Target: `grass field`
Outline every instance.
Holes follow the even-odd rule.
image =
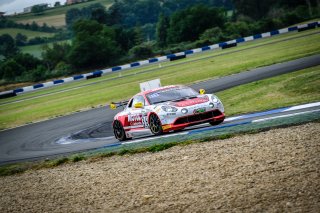
[[[31,45],[20,47],[21,51],[21,52],[26,53],[28,53],[38,58],[41,58],[42,48],[44,44],[40,44],[38,45]]]
[[[0,35],[4,34],[8,34],[15,38],[15,36],[19,33],[20,33],[27,36],[28,38],[28,40],[33,38],[36,37],[53,37],[54,35],[54,33],[50,33],[35,31],[28,30],[15,28],[3,28],[5,29],[0,29]]]
[[[317,66],[310,68],[279,76],[239,86],[217,93],[217,94],[221,99],[225,106],[228,115],[231,115],[264,110],[286,106],[297,105],[297,104],[320,101],[320,66]]]
[[[43,57],[41,55],[43,51],[42,48],[45,45],[49,45],[50,47],[53,43],[57,43],[56,42],[53,42],[49,43],[36,45],[32,45],[24,46],[20,47],[20,50],[24,53],[28,53],[38,58],[39,58]],[[58,43],[69,42],[70,44],[71,40],[67,40],[58,42]]]
[[[140,75],[138,73],[159,65],[155,65],[124,72],[120,73],[123,75],[137,73],[137,75],[110,81],[103,81],[121,74],[115,73],[90,81],[82,81],[26,94],[10,99],[6,99],[0,100],[0,104],[12,100],[20,100],[26,98],[31,98],[37,95],[60,91],[92,82],[98,82],[89,86],[74,90],[53,94],[46,96],[0,106],[0,128],[6,128],[31,122],[66,114],[73,112],[103,105],[112,101],[127,99],[139,91],[139,83],[145,81],[157,78],[160,78],[163,85],[178,84],[189,84],[198,81],[215,78],[240,72],[258,67],[264,66],[320,53],[320,38],[319,29],[309,31],[283,35],[244,44],[237,48],[225,50],[209,52],[179,61],[162,64],[163,68],[152,72],[148,72]],[[284,104],[306,102],[320,99],[319,92],[314,91],[314,96],[297,96],[296,100],[288,102]],[[241,111],[234,109],[232,103],[227,103],[227,107],[231,106],[233,111],[228,111],[228,115],[236,113]],[[319,72],[319,66],[312,77],[315,78]],[[253,111],[261,109],[258,106],[254,109],[249,109]],[[308,88],[312,85],[303,85]],[[224,95],[222,95],[223,101],[225,101]],[[311,92],[315,89],[312,86]],[[301,37],[305,35],[309,36]]]
[[[8,34],[12,36],[14,38],[19,33],[20,33],[27,36],[28,40],[29,40],[36,37],[53,37],[54,35],[54,33],[50,33],[35,31],[28,30],[15,28],[7,28],[3,29],[0,29],[0,35],[4,34]],[[40,58],[41,56],[43,43],[38,45],[32,45],[20,47],[21,51],[25,53],[28,53],[35,56],[36,57]]]
[[[68,10],[74,8],[79,8],[79,9],[95,3],[100,3],[105,6],[108,7],[113,3],[113,0],[94,0],[96,1],[91,1],[78,4],[68,5],[50,9],[45,11],[42,15],[35,15],[31,13],[17,15],[15,16],[11,16],[10,19],[19,23],[31,23],[34,21],[39,24],[41,25],[44,23],[48,24],[50,26],[61,27],[65,26],[65,15],[67,11]]]
[[[65,14],[62,14],[58,15],[48,15],[32,16],[21,19],[16,21],[18,23],[27,24],[27,23],[31,24],[33,21],[37,23],[37,24],[41,26],[45,23],[49,26],[59,27],[63,27],[66,25],[65,18]]]

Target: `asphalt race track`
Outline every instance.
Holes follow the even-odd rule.
[[[120,110],[111,110],[108,108],[104,107],[54,119],[3,131],[0,132],[0,164],[43,158],[47,157],[97,148],[112,144],[118,143],[113,136],[111,125],[114,115]],[[282,74],[299,70],[310,67],[315,66],[320,64],[320,55],[317,55],[260,68],[245,72],[221,78],[198,83],[190,86],[196,89],[202,88],[211,93],[227,89],[232,87],[251,82]],[[229,124],[240,120],[228,120]],[[269,115],[262,115],[255,118],[271,116]],[[320,109],[318,106],[308,110]],[[279,114],[284,114],[289,112],[282,112]],[[299,112],[306,109],[300,109]],[[102,139],[94,139],[96,138],[104,138]]]

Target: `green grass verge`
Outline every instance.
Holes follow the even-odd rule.
[[[220,77],[241,72],[247,70],[276,63],[282,62],[320,53],[320,38],[319,29],[306,32],[289,34],[267,39],[263,39],[257,42],[250,42],[240,47],[223,51],[214,51],[188,58],[179,62],[163,63],[163,68],[150,72],[139,74],[151,67],[146,67],[124,72],[107,75],[100,79],[92,81],[83,81],[43,90],[9,99],[4,99],[0,100],[0,104],[12,100],[16,100],[55,91],[59,91],[90,82],[101,82],[92,85],[74,90],[23,101],[0,106],[0,129],[12,127],[23,124],[63,115],[73,112],[93,108],[114,101],[127,99],[139,91],[139,83],[156,78],[160,78],[163,85],[178,84],[190,84],[198,81]],[[136,75],[110,81],[103,81],[119,75],[131,74],[132,73],[138,73]],[[317,33],[304,37],[300,37],[311,33]],[[308,98],[301,101],[311,101]],[[226,101],[222,95],[223,101]],[[159,65],[151,65],[154,67]]]
[[[320,66],[316,66],[311,68],[306,69],[286,74],[263,80],[254,82],[244,85],[239,86],[217,93],[217,94],[221,99],[227,111],[227,115],[231,115],[264,110],[300,104],[304,103],[320,101]]]
[[[65,26],[65,15],[67,11],[68,10],[74,8],[78,8],[80,9],[88,6],[95,3],[100,3],[106,7],[108,8],[113,2],[113,0],[94,0],[96,1],[91,1],[78,4],[69,5],[57,7],[47,10],[41,15],[36,15],[32,13],[22,14],[17,15],[9,17],[12,20],[21,23],[31,23],[34,21],[39,24],[41,25],[46,22],[49,26],[56,26],[58,27]]]
[[[27,36],[29,40],[36,37],[53,37],[54,35],[54,33],[50,33],[35,31],[28,30],[15,28],[3,28],[1,29],[0,30],[0,35],[3,34],[8,34],[15,38],[15,36],[19,33],[20,33]]]

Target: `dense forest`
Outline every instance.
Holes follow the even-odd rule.
[[[9,34],[0,35],[0,72],[1,84],[7,83],[31,81],[35,82],[43,80],[106,67],[155,56],[193,48],[276,29],[314,18],[318,18],[320,14],[320,0],[314,0],[192,0],[115,0],[111,7],[107,9],[102,4],[94,4],[81,9],[74,8],[67,11],[66,16],[66,28],[62,30],[53,28],[46,25],[40,26],[33,24],[33,26],[18,24],[8,20],[3,16],[0,21],[0,26],[12,26],[29,29],[35,28],[46,32],[53,32],[57,35],[48,40],[44,39],[35,43],[45,43],[55,41],[60,41],[49,45],[44,45],[41,59],[36,58],[29,54],[19,52],[19,46],[26,45],[26,39],[23,34],[12,38]],[[68,38],[69,42],[60,42]]]

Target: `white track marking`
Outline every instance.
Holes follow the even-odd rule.
[[[266,118],[254,120],[253,119],[252,123],[260,122],[268,120],[271,120],[279,118],[290,117],[297,115],[309,113],[314,112],[320,111],[320,109],[316,109],[318,110],[314,110],[301,112],[290,114],[277,116]]]
[[[283,110],[283,112],[286,112],[296,110],[309,108],[313,107],[320,106],[320,102],[317,102],[313,103],[305,104],[301,105],[289,107],[288,109]],[[244,115],[232,117],[226,118],[225,121],[232,121],[240,119],[248,118],[254,114],[256,113],[252,113],[250,114]],[[266,112],[272,112],[273,110],[268,110],[270,111],[263,111]],[[262,112],[256,112],[259,113],[264,113]],[[278,109],[273,109],[276,110]]]
[[[289,111],[308,108],[319,106],[320,106],[320,102],[314,102],[316,103],[312,103],[296,106],[291,107],[288,109],[283,111]]]

